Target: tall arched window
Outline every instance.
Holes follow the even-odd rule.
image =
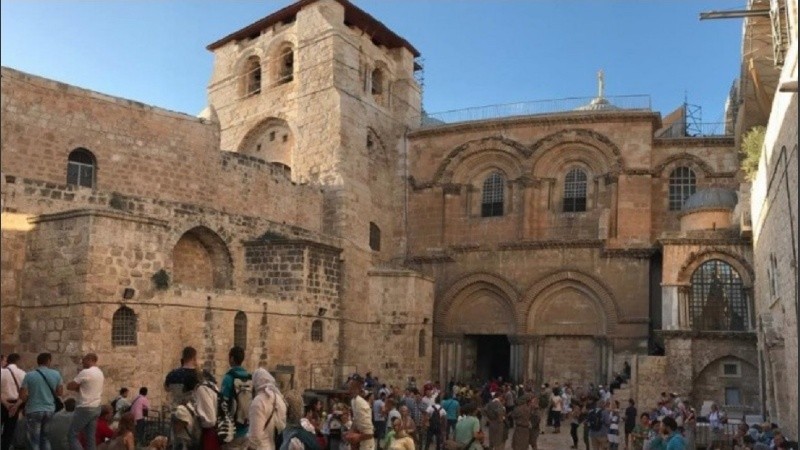
[[[287,83],[293,81],[294,65],[294,61],[293,50],[289,45],[280,51],[278,62],[278,84]]]
[[[245,95],[252,95],[260,93],[261,89],[262,74],[261,63],[260,59],[255,55],[248,58],[245,71],[246,88]]]
[[[235,316],[234,321],[234,345],[243,348],[241,349],[246,349],[247,341],[247,318],[246,314],[242,311],[238,311]]]
[[[492,172],[485,180],[483,184],[481,213],[482,217],[489,217],[502,216],[504,212],[504,188],[505,180],[503,176],[500,172]]]
[[[688,197],[695,193],[696,189],[696,180],[695,173],[688,167],[683,166],[675,168],[670,174],[669,179],[669,211],[680,211],[684,202]]]
[[[586,211],[587,195],[587,177],[586,172],[578,168],[574,168],[569,171],[565,178],[564,187],[563,212],[581,212]]]
[[[697,330],[720,331],[744,331],[750,329],[750,319],[747,295],[740,276],[732,266],[720,260],[709,260],[696,269],[691,278],[691,286],[689,306],[690,317],[692,328]]]
[[[135,346],[137,343],[137,321],[136,316],[133,310],[125,306],[121,306],[114,314],[112,320],[112,326],[111,337],[113,346]]]
[[[67,184],[77,185],[90,188],[94,187],[96,167],[96,160],[94,156],[89,150],[83,148],[79,148],[72,151],[68,156],[67,175]]]
[[[424,330],[419,331],[418,348],[418,356],[420,357],[424,357],[426,352],[426,334]]]
[[[311,342],[323,342],[324,335],[323,334],[323,325],[322,320],[317,319],[312,322],[311,331]]]
[[[381,95],[383,93],[384,83],[384,78],[383,71],[379,68],[375,68],[371,74],[371,94],[376,97]]]

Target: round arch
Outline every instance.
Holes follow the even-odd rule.
[[[590,276],[579,271],[571,270],[564,270],[546,276],[537,281],[526,291],[521,300],[524,311],[523,317],[527,328],[536,319],[538,314],[546,310],[549,300],[555,298],[559,291],[567,290],[573,294],[579,294],[592,301],[596,312],[601,313],[604,317],[600,324],[599,334],[613,334],[619,321],[619,313],[611,290],[601,282]],[[589,310],[589,304],[581,301],[580,306],[585,311]],[[537,333],[536,329],[529,329],[530,332]]]
[[[654,167],[652,174],[655,178],[663,177],[667,178],[674,169],[681,166],[690,167],[698,178],[706,178],[714,174],[714,170],[706,161],[695,155],[685,152],[670,156],[666,158]]]
[[[458,170],[463,162],[471,158],[472,156],[479,155],[487,150],[493,150],[496,155],[504,154],[509,161],[513,161],[513,165],[519,168],[519,172],[522,173],[523,162],[531,153],[525,146],[518,142],[510,139],[497,136],[471,140],[462,144],[450,151],[440,164],[435,173],[432,180],[433,184],[444,183],[449,183],[453,181],[454,175]],[[480,164],[479,159],[470,164],[474,167],[475,163]]]
[[[259,158],[271,163],[277,163],[289,168],[292,168],[295,139],[295,132],[286,120],[276,117],[269,117],[259,121],[249,128],[237,147],[237,152]]]
[[[516,305],[519,295],[518,291],[506,280],[499,276],[487,273],[473,273],[462,278],[451,285],[436,304],[435,324],[440,332],[448,333],[461,331],[450,319],[454,311],[463,311],[467,309],[466,304],[477,299],[487,306],[493,305],[499,307],[500,314],[504,316],[505,320],[495,314],[494,319],[501,322],[505,329],[489,334],[504,334],[499,331],[505,331],[513,335],[519,328],[519,316]],[[483,318],[488,320],[488,316]]]
[[[625,167],[619,147],[606,136],[589,129],[569,129],[553,133],[539,140],[532,145],[530,150],[533,173],[537,173],[539,161],[553,150],[568,145],[572,145],[589,150],[593,153],[598,153],[603,157],[599,160],[611,172],[621,172]],[[596,155],[593,159],[597,159]]]
[[[225,242],[219,235],[207,227],[200,225],[183,232],[172,247],[172,270],[175,283],[201,288],[212,289],[229,289],[233,287],[233,263],[231,255]]]
[[[744,288],[753,288],[754,273],[752,267],[738,255],[724,249],[716,248],[704,250],[698,253],[692,252],[679,270],[677,281],[682,284],[690,284],[692,276],[697,269],[704,263],[713,260],[719,260],[732,266],[741,278],[742,282]]]

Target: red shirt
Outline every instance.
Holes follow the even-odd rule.
[[[95,439],[97,445],[101,444],[107,439],[112,439],[114,436],[114,431],[110,427],[107,421],[103,418],[99,418],[97,422],[96,434]]]

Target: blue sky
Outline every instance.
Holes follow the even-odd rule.
[[[551,1],[356,0],[357,4],[416,46],[425,58],[424,108],[431,113],[467,107],[545,99],[592,96],[596,93],[596,71],[601,68],[606,72],[606,95],[651,94],[654,109],[666,114],[681,104],[686,92],[689,102],[703,107],[703,122],[721,122],[728,90],[739,71],[742,19],[699,21],[699,11],[744,8],[745,0],[692,1],[688,0],[660,1],[569,0]],[[204,46],[290,3],[286,1],[204,0],[144,1],[39,1],[1,0],[0,59],[2,65],[87,88],[194,115],[204,108],[213,55]]]

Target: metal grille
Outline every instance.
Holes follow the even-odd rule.
[[[234,345],[243,348],[241,349],[246,349],[247,339],[247,317],[245,313],[241,311],[236,313],[234,320]]]
[[[581,212],[586,211],[587,183],[587,175],[583,170],[576,168],[569,171],[565,178],[564,192],[563,209],[564,212]]]
[[[671,173],[669,179],[669,211],[678,211],[682,209],[683,204],[688,197],[695,193],[696,189],[696,179],[695,174],[690,168],[681,166],[674,169]]]
[[[94,187],[95,160],[93,155],[88,150],[82,149],[76,149],[68,156],[67,175],[67,184],[77,185],[90,188]]]
[[[137,344],[137,320],[134,311],[128,307],[122,306],[114,313],[112,320],[112,346],[133,346]]]
[[[719,260],[711,260],[702,264],[693,274],[691,280],[691,295],[689,305],[692,327],[697,330],[714,331],[744,331],[750,329],[749,311],[746,294],[739,274],[728,264]]]
[[[494,172],[485,179],[483,184],[482,203],[482,208],[481,213],[482,217],[489,217],[502,216],[504,207],[504,178],[502,174],[498,172]]]
[[[323,325],[321,320],[317,319],[312,322],[311,331],[311,342],[323,342]]]

